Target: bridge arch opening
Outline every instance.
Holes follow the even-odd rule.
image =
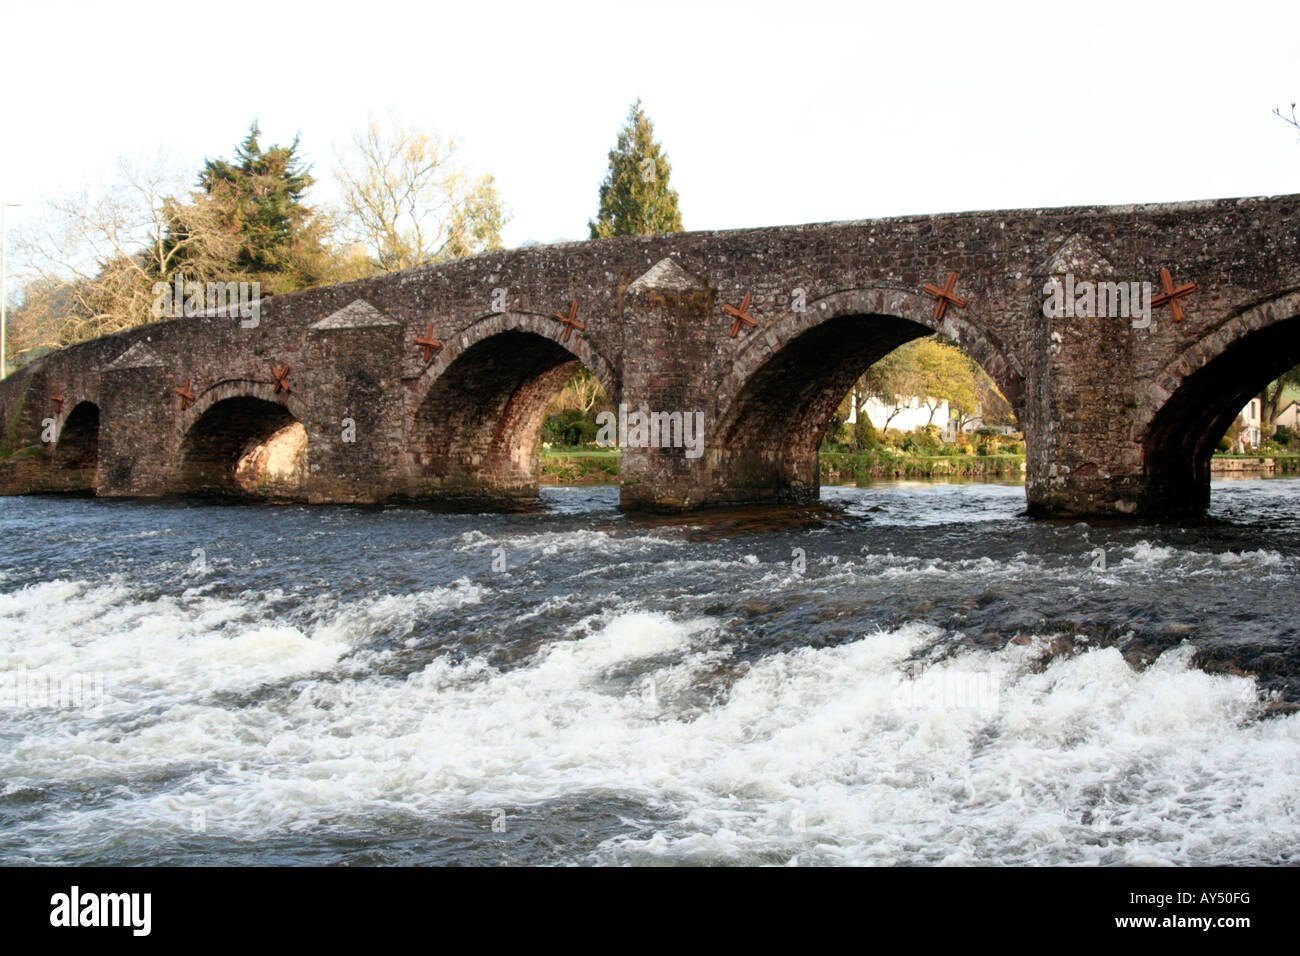
[[[539,485],[539,453],[543,426],[552,400],[584,365],[577,356],[549,337],[530,331],[511,329],[490,336],[462,351],[432,384],[415,414],[408,454],[409,496],[480,506],[508,506],[536,498]]]
[[[97,488],[100,416],[98,404],[88,401],[81,401],[71,410],[60,429],[52,453],[52,482],[58,490],[73,492],[94,492]]]
[[[909,342],[936,334],[931,325],[894,315],[852,313],[831,318],[791,339],[750,376],[725,413],[710,459],[717,469],[720,498],[724,503],[776,502],[807,503],[817,500],[820,492],[819,450],[837,411],[863,374],[882,359]],[[990,376],[995,386],[1005,390],[1005,385]],[[969,356],[976,368],[984,364]]]
[[[1300,315],[1293,316],[1241,337],[1186,378],[1153,417],[1142,441],[1147,501],[1144,513],[1158,517],[1188,517],[1203,513],[1210,506],[1212,461],[1216,448],[1246,406],[1272,382],[1300,363]]]
[[[182,493],[219,495],[263,499],[299,500],[304,498],[308,463],[308,444],[306,429],[282,404],[251,396],[234,396],[214,403],[191,425],[182,443],[179,485]]]

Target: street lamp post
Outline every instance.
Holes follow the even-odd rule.
[[[0,200],[0,381],[7,375],[7,345],[6,341],[7,323],[7,234],[5,223],[5,208],[18,208],[21,204],[15,203],[6,203]]]

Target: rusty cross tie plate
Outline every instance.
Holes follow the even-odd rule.
[[[937,297],[937,301],[934,316],[936,320],[942,319],[946,311],[947,306],[950,302],[956,307],[964,307],[968,304],[965,299],[954,294],[953,289],[957,279],[957,273],[954,271],[949,273],[943,287],[941,288],[929,283],[925,284],[924,291],[933,296]]]
[[[181,397],[181,408],[183,412],[187,408],[197,399],[191,390],[190,385],[191,380],[187,378],[183,386],[174,388],[173,391]]]
[[[289,393],[291,390],[287,380],[291,368],[287,364],[282,367],[271,366],[272,373],[275,378],[273,393],[278,394],[282,391]]]
[[[733,322],[729,332],[729,337],[735,337],[743,324],[753,327],[757,325],[757,321],[748,314],[752,299],[751,294],[745,293],[738,308],[723,304],[724,312],[733,317]]]
[[[423,337],[416,337],[415,344],[423,349],[423,361],[427,364],[430,360],[434,351],[440,350],[443,344],[434,337],[432,323],[429,323]]]
[[[56,415],[61,414],[61,409],[65,399],[60,388],[56,387],[55,391],[51,397],[56,409]]]
[[[1181,305],[1177,300],[1188,295],[1197,288],[1195,283],[1187,283],[1175,289],[1170,272],[1166,269],[1160,269],[1160,276],[1163,292],[1153,297],[1151,301],[1152,308],[1160,307],[1167,304],[1170,308],[1174,321],[1182,321],[1184,317]]]
[[[554,313],[553,317],[565,325],[562,340],[567,343],[574,329],[581,331],[585,331],[585,324],[580,321],[576,318],[577,312],[577,302],[572,300],[568,317],[559,312]]]

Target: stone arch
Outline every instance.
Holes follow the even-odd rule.
[[[935,300],[931,297],[889,287],[867,287],[836,292],[808,302],[804,313],[786,311],[762,333],[753,333],[734,360],[729,373],[722,380],[720,390],[727,404],[719,409],[720,421],[726,418],[731,406],[756,371],[796,339],[826,322],[845,317],[875,317],[903,319],[950,337],[986,371],[1019,415],[1023,418],[1024,370],[1004,345],[972,324],[957,309],[949,308],[941,321],[934,319]]]
[[[306,404],[294,391],[275,393],[273,383],[244,379],[228,379],[219,382],[196,394],[195,401],[182,412],[178,420],[178,430],[183,437],[193,426],[213,405],[230,398],[245,397],[254,398],[283,406],[288,413],[298,420],[303,420],[307,411]]]
[[[433,385],[463,353],[490,338],[508,331],[526,332],[548,339],[569,352],[593,373],[612,401],[621,393],[621,381],[614,368],[581,332],[572,333],[568,342],[563,339],[564,326],[548,314],[513,312],[505,312],[483,318],[448,338],[416,382],[410,407],[416,411],[420,408]]]
[[[1147,416],[1135,424],[1134,437],[1141,446],[1145,491],[1144,514],[1171,516],[1202,513],[1210,503],[1210,461],[1217,443],[1249,400],[1283,372],[1300,363],[1300,291],[1276,296],[1226,317],[1167,364],[1146,389]]]
[[[1262,330],[1287,321],[1300,314],[1300,289],[1271,297],[1227,315],[1170,360],[1146,387],[1148,415],[1136,424],[1136,435],[1140,438],[1164,406],[1187,379],[1226,352],[1236,344]]]
[[[43,403],[34,408],[31,413],[36,421],[42,423],[42,428],[37,431],[44,431],[44,422],[52,417],[54,422],[55,445],[63,434],[65,425],[75,410],[84,404],[94,405],[97,410],[100,404],[98,396],[77,390],[63,396],[61,410],[51,415],[48,410],[54,387],[47,384],[46,376],[42,375],[34,378],[29,390],[32,395],[39,396],[39,401]],[[48,449],[53,452],[53,445]]]
[[[57,439],[51,451],[50,462],[50,486],[61,491],[95,491],[97,487],[100,411],[97,402],[83,399],[74,403],[67,403],[68,411],[60,416],[56,426]]]
[[[619,386],[611,366],[577,333],[564,343],[560,324],[548,316],[507,313],[482,320],[448,341],[416,389],[406,454],[406,493],[409,497],[504,503],[535,497],[537,491],[538,453],[545,412],[555,394],[580,367],[587,366],[613,401],[618,402]]]
[[[817,450],[830,415],[863,370],[905,342],[938,331],[954,339],[988,373],[1023,419],[1024,386],[1021,368],[1005,348],[950,308],[941,321],[934,318],[934,299],[899,289],[870,288],[841,291],[810,302],[805,313],[787,313],[766,329],[753,331],[720,386],[723,400],[709,448],[709,463],[717,470],[719,499],[728,502],[776,500],[813,501],[819,492]]]
[[[295,500],[304,498],[307,473],[307,434],[300,414],[303,403],[293,400],[292,393],[276,395],[271,384],[241,380],[227,380],[207,389],[181,417],[176,489],[184,493]]]

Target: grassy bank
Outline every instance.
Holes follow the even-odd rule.
[[[1026,460],[1024,454],[952,455],[891,454],[883,450],[863,452],[821,452],[819,456],[820,480],[827,485],[891,479],[955,477],[971,478],[1023,479]],[[540,479],[543,484],[595,484],[616,482],[619,475],[619,450],[585,449],[542,449],[540,456]],[[1249,464],[1265,459],[1275,462],[1271,474],[1300,474],[1300,453],[1257,455],[1216,454],[1213,461],[1222,463],[1222,467],[1213,469],[1217,473],[1228,472],[1231,461],[1239,461],[1247,466],[1233,473],[1249,474],[1255,471]]]
[[[893,478],[950,477],[978,477],[1021,478],[1024,472],[1024,456],[1015,454],[930,456],[916,455],[891,455],[882,451],[855,453],[822,452],[819,457],[822,483],[833,484]],[[616,450],[590,449],[544,449],[539,455],[539,477],[542,484],[586,484],[615,482],[619,474],[620,453]]]
[[[542,448],[539,454],[539,480],[541,484],[565,485],[602,484],[614,483],[618,480],[621,455],[617,449],[554,449]]]
[[[948,477],[978,477],[1021,478],[1024,473],[1025,456],[1021,454],[971,455],[894,455],[878,450],[852,453],[822,452],[819,457],[821,482],[828,484],[835,484],[893,478]]]

